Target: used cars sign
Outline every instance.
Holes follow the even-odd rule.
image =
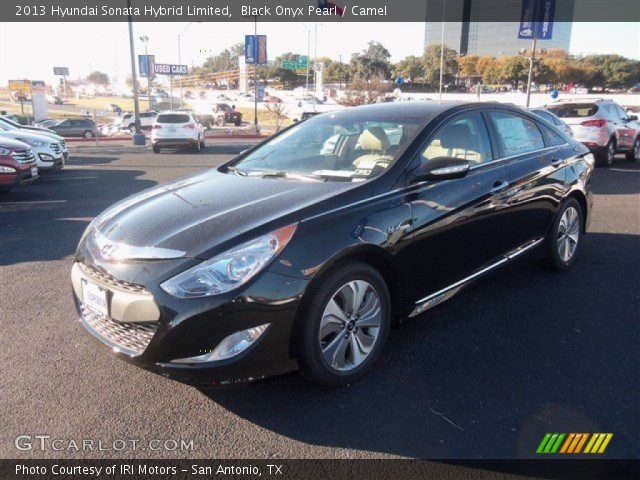
[[[155,74],[164,75],[188,75],[188,65],[168,64],[164,64],[154,63],[154,70]]]

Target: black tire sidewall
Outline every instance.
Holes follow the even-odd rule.
[[[301,371],[305,376],[321,384],[328,386],[345,386],[357,380],[366,374],[374,365],[382,352],[389,330],[391,322],[391,300],[388,288],[381,274],[368,264],[360,262],[351,262],[338,267],[324,276],[306,293],[312,297],[307,298],[299,317],[301,323],[296,330],[298,359]],[[376,290],[379,296],[383,311],[383,316],[378,338],[372,352],[362,364],[351,370],[344,372],[340,372],[333,369],[327,364],[323,357],[318,339],[321,317],[328,302],[340,287],[353,280],[364,280],[371,284]]]
[[[555,217],[547,239],[548,258],[550,266],[554,269],[564,271],[570,269],[575,262],[579,254],[584,233],[583,227],[584,223],[584,213],[580,204],[575,198],[569,198],[562,204]],[[579,237],[575,252],[567,262],[563,261],[560,257],[557,246],[558,230],[562,216],[569,207],[574,207],[578,213],[580,229]]]

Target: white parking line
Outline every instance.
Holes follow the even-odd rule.
[[[39,180],[40,182],[45,181],[57,181],[78,180],[82,180],[99,178],[96,176],[86,176],[82,177],[78,177],[60,178],[42,178],[42,176]]]

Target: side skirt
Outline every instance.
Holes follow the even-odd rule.
[[[507,263],[539,245],[543,242],[544,238],[539,238],[528,242],[501,256],[498,260],[455,283],[444,288],[417,301],[414,309],[409,315],[410,318],[418,315],[453,297],[461,290],[471,282],[497,268]]]

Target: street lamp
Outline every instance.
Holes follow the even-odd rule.
[[[178,64],[181,64],[181,39],[184,34],[186,31],[194,22],[189,22],[182,30],[178,35]],[[180,83],[179,89],[180,101],[180,108],[182,108],[183,96],[183,86],[181,81]]]
[[[133,137],[134,143],[136,145],[142,145],[146,144],[145,137],[141,132],[138,92],[138,84],[136,72],[135,52],[133,31],[132,18],[131,12],[128,16],[129,44],[130,48],[131,73],[134,99],[134,111],[135,133]],[[127,0],[129,13],[131,11],[131,0]]]
[[[151,72],[147,70],[147,93],[148,99],[149,109],[151,109]],[[148,45],[149,37],[145,35],[139,37],[140,41],[144,44],[145,58],[149,67],[148,54]]]

